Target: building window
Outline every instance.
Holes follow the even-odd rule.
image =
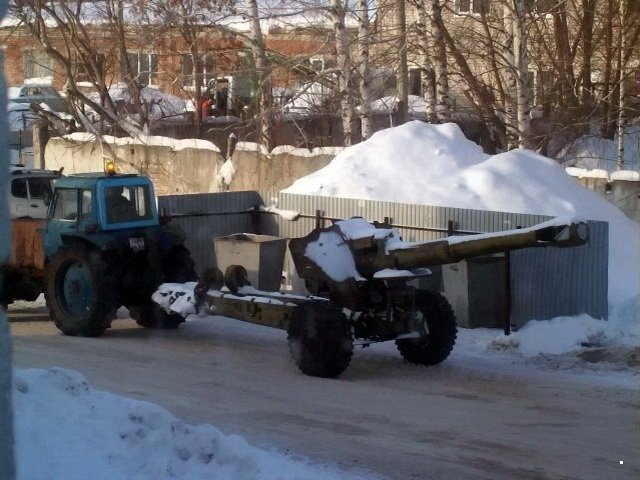
[[[325,60],[322,58],[310,58],[309,63],[310,63],[310,67],[315,71],[320,72],[325,70]]]
[[[195,87],[196,67],[192,54],[183,54],[181,57],[181,84],[185,87]],[[202,77],[202,86],[207,86],[211,80],[215,80],[214,63],[214,59],[213,54],[206,54],[201,55],[203,68]]]
[[[97,78],[88,61],[77,54],[75,58],[75,65],[74,65],[76,73],[75,78],[76,82],[90,82],[95,81],[103,76],[104,70],[105,58],[103,54],[94,54],[90,57],[97,67],[99,76]]]
[[[474,14],[489,13],[489,0],[455,0],[455,9],[456,13],[463,14]]]
[[[53,77],[53,61],[46,53],[34,50],[24,51],[24,79],[34,78]]]
[[[137,80],[139,84],[144,86],[153,85],[157,85],[158,67],[158,55],[154,53],[144,53],[138,52],[136,53],[128,53],[127,56],[130,68],[131,68],[133,78]],[[126,76],[126,69],[123,70]]]

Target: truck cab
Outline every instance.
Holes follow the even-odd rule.
[[[48,206],[52,197],[54,182],[60,178],[60,172],[47,170],[29,169],[22,165],[12,165],[10,168],[10,187],[8,190],[8,202],[10,210],[10,215],[12,219],[19,218],[46,218]]]

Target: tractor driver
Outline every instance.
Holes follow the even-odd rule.
[[[115,223],[131,221],[135,221],[138,216],[134,203],[123,195],[124,189],[122,186],[114,186],[105,188],[106,200],[106,210],[108,223]]]

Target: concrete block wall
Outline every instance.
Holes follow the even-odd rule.
[[[634,171],[617,171],[610,174],[607,171],[598,169],[590,170],[579,168],[570,167],[566,169],[568,174],[572,176],[582,185],[616,206],[629,218],[640,224],[640,172]]]
[[[200,140],[174,140],[163,137],[148,137],[145,143],[129,139],[104,136],[102,145],[86,134],[75,134],[64,137],[51,138],[47,145],[45,155],[46,168],[53,169],[64,167],[65,174],[103,171],[105,161],[115,157],[119,173],[141,173],[149,176],[154,182],[157,195],[196,193],[213,193],[218,191],[217,178],[219,168],[223,162],[220,152],[211,142]],[[311,150],[284,146],[277,147],[270,153],[263,146],[248,142],[239,142],[232,158],[236,172],[229,187],[229,191],[269,190],[276,191],[289,187],[294,181],[327,165],[342,148],[338,147],[324,147]]]

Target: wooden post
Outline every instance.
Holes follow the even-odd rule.
[[[45,151],[49,138],[48,120],[40,119],[33,123],[33,144],[34,166],[41,169],[45,169]]]

